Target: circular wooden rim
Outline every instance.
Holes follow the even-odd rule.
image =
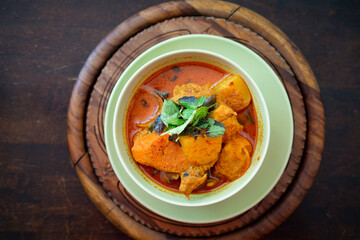
[[[200,237],[220,235],[250,225],[269,210],[283,195],[292,181],[297,171],[303,154],[306,130],[305,108],[296,78],[285,60],[276,50],[273,46],[260,35],[238,23],[219,18],[201,16],[189,17],[179,17],[160,22],[141,31],[127,41],[111,56],[98,77],[94,86],[87,109],[86,128],[86,137],[91,163],[96,175],[104,190],[118,206],[122,210],[134,219],[152,229],[177,236],[191,236]],[[158,215],[135,200],[125,189],[114,173],[105,149],[103,121],[108,98],[119,77],[130,62],[144,50],[166,39],[187,34],[205,34],[217,35],[237,41],[251,49],[264,59],[278,75],[286,89],[293,109],[294,121],[294,133],[292,151],[287,165],[280,179],[272,190],[258,203],[247,211],[232,218],[209,224],[190,224],[171,220]]]
[[[154,23],[175,17],[187,15],[191,16],[206,15],[217,17],[240,23],[251,29],[260,29],[261,35],[265,38],[285,57],[296,76],[303,96],[307,113],[307,138],[301,165],[294,180],[290,186],[287,193],[280,199],[278,204],[263,217],[249,227],[223,235],[224,239],[241,236],[245,238],[258,238],[270,232],[284,221],[298,206],[313,182],[319,167],[323,147],[324,131],[324,113],[319,91],[316,81],[311,69],[303,56],[293,43],[278,28],[262,17],[250,10],[228,2],[212,1],[188,1],[184,2],[170,2],[149,8],[131,17],[122,23],[99,44],[90,56],[80,73],[71,97],[68,114],[68,142],[71,160],[86,191],[91,199],[103,214],[121,230],[133,238],[144,238],[165,239],[166,235],[150,229],[139,223],[122,212],[106,194],[95,176],[91,167],[84,134],[86,112],[89,96],[97,77],[111,55],[128,39],[140,30]],[[152,20],[145,25],[141,19],[147,16],[152,16]],[[166,11],[166,14],[160,14],[160,11]]]

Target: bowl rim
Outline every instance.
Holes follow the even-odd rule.
[[[119,96],[116,100],[115,110],[113,124],[112,128],[114,132],[113,137],[116,152],[123,167],[127,173],[138,186],[152,196],[162,201],[175,205],[189,207],[204,206],[214,204],[224,200],[234,195],[242,189],[252,180],[259,170],[266,155],[269,146],[270,132],[270,120],[267,106],[264,98],[259,88],[256,83],[248,73],[239,65],[225,56],[207,50],[193,49],[189,48],[187,49],[175,50],[159,55],[140,67],[125,83]],[[242,77],[249,88],[257,93],[256,99],[262,107],[261,114],[264,124],[263,131],[262,146],[261,146],[263,152],[257,160],[257,163],[255,168],[241,185],[233,187],[233,191],[224,191],[228,188],[231,188],[237,180],[243,177],[243,176],[221,187],[221,192],[225,192],[225,194],[220,194],[218,198],[210,200],[205,200],[201,202],[187,201],[177,201],[170,198],[164,198],[155,193],[141,182],[137,177],[150,179],[144,173],[143,176],[135,175],[132,172],[128,167],[119,148],[118,140],[116,137],[119,131],[116,131],[118,125],[117,122],[120,105],[125,102],[125,117],[129,102],[137,88],[152,74],[158,70],[174,63],[167,64],[157,63],[165,58],[179,54],[183,54],[185,53],[198,53],[216,57],[228,63],[240,71],[246,78]],[[156,189],[161,188],[162,193],[163,191],[170,192],[176,195],[183,196],[184,194],[172,191],[164,188],[152,180],[149,180],[158,187]],[[124,97],[125,93],[129,91],[133,93],[130,94],[130,99],[125,99],[121,101]],[[201,194],[191,194],[191,196],[200,195],[204,196],[213,193],[215,190]],[[128,153],[130,154],[129,161],[134,161],[131,156],[131,150],[126,146],[125,146]],[[136,86],[131,89],[131,84],[136,81]],[[156,70],[153,69],[160,65],[162,67]],[[148,66],[155,65],[157,66],[151,68]],[[138,80],[133,80],[139,77],[140,74],[140,79]],[[147,68],[151,69],[143,73]],[[250,91],[254,99],[253,91]],[[178,61],[182,63],[187,61]],[[147,74],[147,77],[141,77]],[[251,88],[249,85],[250,82]]]

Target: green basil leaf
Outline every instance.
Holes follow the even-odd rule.
[[[180,136],[182,136],[193,135],[195,131],[196,132],[197,130],[193,127],[188,127],[186,128],[185,128],[183,132],[181,132]]]
[[[194,110],[198,106],[197,102],[198,104],[198,99],[192,96],[187,96],[183,97],[179,99],[178,98],[178,102],[186,108],[188,109],[192,109]]]
[[[219,122],[215,120],[215,123],[212,125],[219,126],[225,128],[225,125],[220,122]]]
[[[211,104],[208,108],[209,113],[210,112],[216,109],[217,107],[217,103],[216,103],[212,105]],[[205,104],[205,106],[206,106],[206,105]]]
[[[202,106],[205,102],[206,100],[206,96],[203,96],[198,99],[197,100],[197,107],[198,107]]]
[[[196,111],[194,111],[187,121],[183,124],[167,131],[162,134],[163,135],[168,134],[170,135],[179,134],[184,131],[187,126],[193,121]]]
[[[185,120],[189,119],[192,114],[195,110],[189,109],[185,109],[182,111],[182,115],[183,119],[187,119]]]
[[[196,125],[196,126],[197,129],[201,130],[205,130],[209,125],[209,123],[201,121]]]
[[[157,134],[161,134],[162,130],[163,131],[165,127],[165,125],[162,121],[160,115],[159,115],[152,124],[149,129],[151,133],[154,129]]]
[[[208,114],[208,107],[205,107],[203,106],[195,110],[196,113],[194,119],[194,123],[193,121],[192,126],[195,126],[201,119],[205,118]]]
[[[215,120],[211,118],[208,118],[208,122],[210,125],[214,125],[215,124]]]
[[[174,102],[175,101],[164,99],[164,101],[161,114],[161,119],[163,123],[167,126],[169,126],[169,124],[172,124],[177,125],[180,116],[179,105]]]
[[[223,135],[225,131],[225,128],[220,126],[215,125],[211,125],[206,132],[206,135],[211,138],[214,137],[219,137]]]
[[[184,124],[185,122],[186,121],[178,118],[170,118],[168,121],[169,126],[172,125],[178,126]]]
[[[204,103],[204,105],[209,107],[210,106],[215,104],[216,102],[216,95],[212,95],[207,99],[206,100]]]
[[[209,100],[212,101],[207,101],[205,96],[201,97],[198,99],[192,96],[188,97],[183,97],[178,100],[180,106],[171,100],[164,99],[163,109],[161,115],[161,120],[166,126],[165,130],[161,135],[168,134],[171,136],[179,136],[192,135],[196,139],[199,135],[203,136],[205,134],[210,137],[217,137],[223,135],[225,131],[225,126],[221,123],[210,118],[208,118],[209,110],[217,107],[216,103],[212,104],[215,98]],[[173,137],[170,139],[177,141],[179,137],[175,138]],[[208,105],[205,105],[206,100]]]
[[[169,125],[168,130],[173,129],[177,127],[176,125]]]

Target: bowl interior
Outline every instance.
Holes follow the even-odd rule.
[[[269,116],[265,102],[256,84],[246,72],[242,68],[223,56],[206,51],[189,49],[170,52],[160,56],[154,59],[143,66],[128,80],[117,100],[113,122],[114,140],[116,151],[124,168],[134,181],[137,184],[145,191],[151,195],[163,201],[173,204],[183,206],[202,206],[216,203],[225,199],[231,196],[242,189],[251,180],[258,170],[266,154],[269,143],[270,127]],[[132,158],[126,139],[125,126],[126,111],[132,97],[136,90],[150,75],[166,66],[182,62],[187,62],[189,61],[196,61],[211,64],[221,68],[231,73],[238,74],[245,80],[250,90],[256,110],[258,125],[257,141],[250,167],[242,177],[216,190],[207,193],[199,194],[191,194],[189,201],[183,194],[174,192],[166,189],[160,186],[147,177],[140,169]]]

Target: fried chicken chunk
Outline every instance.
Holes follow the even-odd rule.
[[[188,135],[189,136],[180,136],[179,140],[182,149],[188,161],[193,165],[203,165],[211,163],[214,163],[218,160],[222,145],[222,136],[218,137],[210,138],[206,136],[203,137],[199,135],[196,139],[192,136]]]
[[[207,170],[212,166],[210,165],[202,165],[200,166],[191,166],[180,174],[181,180],[181,184],[179,188],[180,192],[185,194],[188,197],[191,192],[205,182],[207,178]]]
[[[197,98],[199,98],[203,96],[209,97],[212,95],[214,95],[214,91],[211,89],[210,88],[210,84],[202,85],[202,86],[195,83],[186,83],[188,84],[179,85],[175,86],[174,90],[173,91],[173,98],[171,98],[175,101],[183,97],[188,96],[193,96]]]
[[[243,129],[243,126],[237,121],[236,112],[234,112],[231,108],[226,105],[222,103],[220,103],[218,107],[212,112],[211,111],[210,117],[217,121],[221,122],[225,127],[225,132],[223,136],[223,142],[227,142],[233,138],[234,138],[238,137],[240,133]]]
[[[141,164],[152,167],[167,172],[172,172],[179,173],[189,168],[191,164],[187,159],[183,151],[180,146],[176,143],[168,140],[168,135],[161,136],[154,132],[149,134],[138,137],[134,137],[134,144],[131,150],[135,161]]]
[[[221,152],[219,159],[214,167],[214,172],[216,176],[223,176],[227,177],[231,181],[232,181],[238,178],[244,174],[250,165],[250,155],[252,151],[252,147],[250,143],[246,138],[240,136],[237,138],[232,139],[226,143]]]

